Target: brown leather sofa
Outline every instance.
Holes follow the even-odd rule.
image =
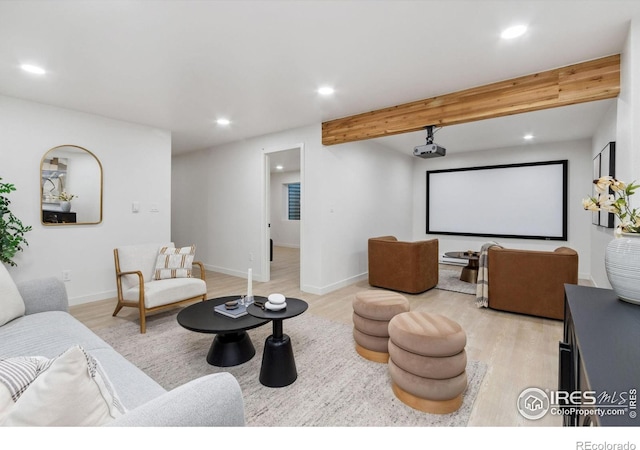
[[[421,293],[438,285],[438,239],[413,242],[398,241],[395,236],[383,236],[368,239],[368,256],[369,284],[373,286],[413,294]]]
[[[553,251],[544,251],[522,250],[494,247],[490,247],[487,254],[488,286],[488,306],[493,309],[525,314],[529,315],[562,320],[564,316],[564,284],[578,284],[578,255],[576,251],[567,247],[560,247]]]

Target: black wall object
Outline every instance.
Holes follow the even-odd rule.
[[[615,142],[610,142],[593,158],[593,176],[594,180],[604,176],[608,176],[615,177]],[[592,224],[608,228],[614,228],[615,214],[604,211],[597,211],[592,213]],[[593,186],[592,196],[597,198],[598,194]],[[609,189],[609,194],[613,194],[613,190]]]

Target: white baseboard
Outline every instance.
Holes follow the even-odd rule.
[[[237,270],[224,268],[222,267],[204,264],[205,270],[224,274],[241,278],[248,279],[248,273],[244,271],[239,271]],[[262,282],[266,281],[263,275],[256,274],[254,269],[253,277],[253,281]]]
[[[274,247],[283,247],[288,248],[299,249],[300,247],[300,245],[284,243],[278,243],[274,242]]]
[[[116,289],[99,293],[83,296],[69,298],[69,306],[72,306],[89,303],[112,298],[114,299],[114,309],[116,303],[117,293]]]
[[[301,291],[317,295],[324,295],[328,293],[332,292],[338,289],[348,286],[360,281],[368,279],[368,272],[363,273],[340,281],[323,287],[321,287],[306,285],[301,286]]]

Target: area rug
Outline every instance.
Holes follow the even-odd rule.
[[[460,271],[448,269],[439,269],[439,282],[435,288],[438,289],[473,295],[476,295],[476,284],[465,282],[460,280]]]
[[[219,368],[209,365],[205,359],[213,336],[189,331],[177,325],[175,313],[158,314],[147,319],[147,334],[141,335],[137,323],[125,323],[97,332],[100,336],[128,359],[168,390],[203,375],[224,371],[232,373],[238,380],[244,395],[246,422],[248,426],[305,427],[339,427],[466,426],[483,378],[487,369],[486,364],[470,360],[467,367],[468,385],[461,408],[454,413],[442,415],[422,413],[403,404],[393,394],[387,365],[365,360],[355,352],[351,326],[327,320],[307,312],[300,316],[284,321],[284,333],[291,337],[299,377],[293,384],[282,388],[268,388],[259,383],[259,374],[264,341],[271,332],[271,324],[248,331],[256,349],[256,356],[248,362],[235,367]]]

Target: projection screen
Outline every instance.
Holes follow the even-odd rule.
[[[568,160],[436,170],[426,172],[426,233],[433,234],[520,238],[546,240],[567,240],[567,182]]]

